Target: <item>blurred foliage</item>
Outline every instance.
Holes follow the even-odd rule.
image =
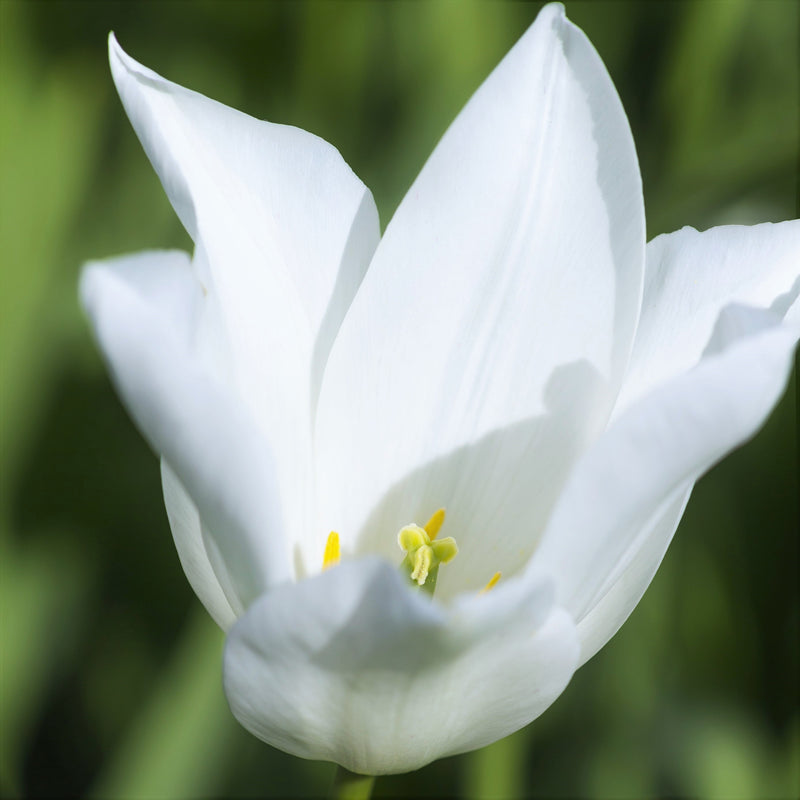
[[[260,743],[237,726],[227,710],[220,684],[221,635],[193,597],[176,558],[161,501],[157,465],[121,408],[106,378],[76,304],[76,282],[81,262],[125,251],[189,244],[144,157],[112,89],[104,43],[111,28],[132,55],[171,78],[257,116],[304,127],[334,143],[375,194],[384,224],[451,118],[535,16],[538,4],[467,3],[31,2],[0,1],[0,234],[3,284],[0,293],[0,604],[0,791],[9,796],[185,797],[316,796],[325,793],[333,768],[291,758]],[[527,730],[474,754],[443,760],[413,774],[378,781],[377,796],[548,797],[794,797],[800,794],[800,716],[798,712],[798,502],[796,386],[793,380],[785,399],[758,437],[701,481],[674,543],[646,597],[613,642],[577,674],[561,699]],[[627,108],[641,160],[650,236],[682,226],[783,219],[798,216],[798,4],[789,0],[727,0],[723,2],[574,2],[566,8],[601,53]]]

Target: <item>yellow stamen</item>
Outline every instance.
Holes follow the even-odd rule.
[[[440,508],[432,515],[424,527],[425,530],[431,540],[435,539],[443,524],[445,517],[445,509]]]
[[[332,531],[329,535],[326,544],[323,557],[323,563],[322,567],[323,571],[338,564],[340,560],[340,541],[338,532]]]
[[[484,594],[488,592],[497,584],[501,577],[501,572],[497,571],[493,576],[486,585],[478,594]]]

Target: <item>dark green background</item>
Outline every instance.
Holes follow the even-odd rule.
[[[384,225],[435,143],[470,94],[534,18],[539,5],[494,3],[22,2],[0,0],[0,119],[2,138],[0,337],[0,614],[0,787],[6,795],[183,796],[315,796],[326,791],[331,765],[304,762],[274,751],[239,728],[228,713],[220,683],[221,634],[201,609],[179,567],[162,505],[157,464],[114,396],[76,303],[79,265],[87,259],[152,247],[189,245],[122,111],[109,76],[105,48],[110,28],[134,57],[168,77],[257,116],[306,128],[332,142],[374,192]],[[612,643],[578,673],[556,705],[521,733],[478,753],[440,761],[415,774],[378,781],[378,796],[790,797],[800,790],[800,717],[798,713],[798,522],[795,380],[760,436],[701,481],[666,560],[640,606]],[[796,218],[798,141],[798,4],[790,0],[721,0],[714,2],[568,2],[567,14],[586,31],[605,60],[629,114],[642,166],[650,236],[680,227]]]

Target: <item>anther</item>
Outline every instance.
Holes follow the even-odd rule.
[[[493,576],[486,585],[478,594],[484,594],[489,592],[498,582],[502,576],[501,572],[497,571]]]
[[[435,539],[443,524],[445,517],[445,509],[440,508],[433,514],[425,525],[424,529],[431,540]]]
[[[338,564],[340,560],[340,541],[338,532],[333,531],[329,534],[324,551],[322,569],[323,571]]]

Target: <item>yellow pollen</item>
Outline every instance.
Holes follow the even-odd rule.
[[[333,531],[329,534],[324,551],[322,569],[323,571],[338,564],[340,560],[340,541],[338,532]]]
[[[432,515],[424,527],[425,530],[431,540],[435,539],[443,524],[445,517],[445,509],[440,508]]]
[[[497,584],[501,577],[501,572],[497,571],[493,576],[486,585],[478,594],[484,594],[488,592]]]

